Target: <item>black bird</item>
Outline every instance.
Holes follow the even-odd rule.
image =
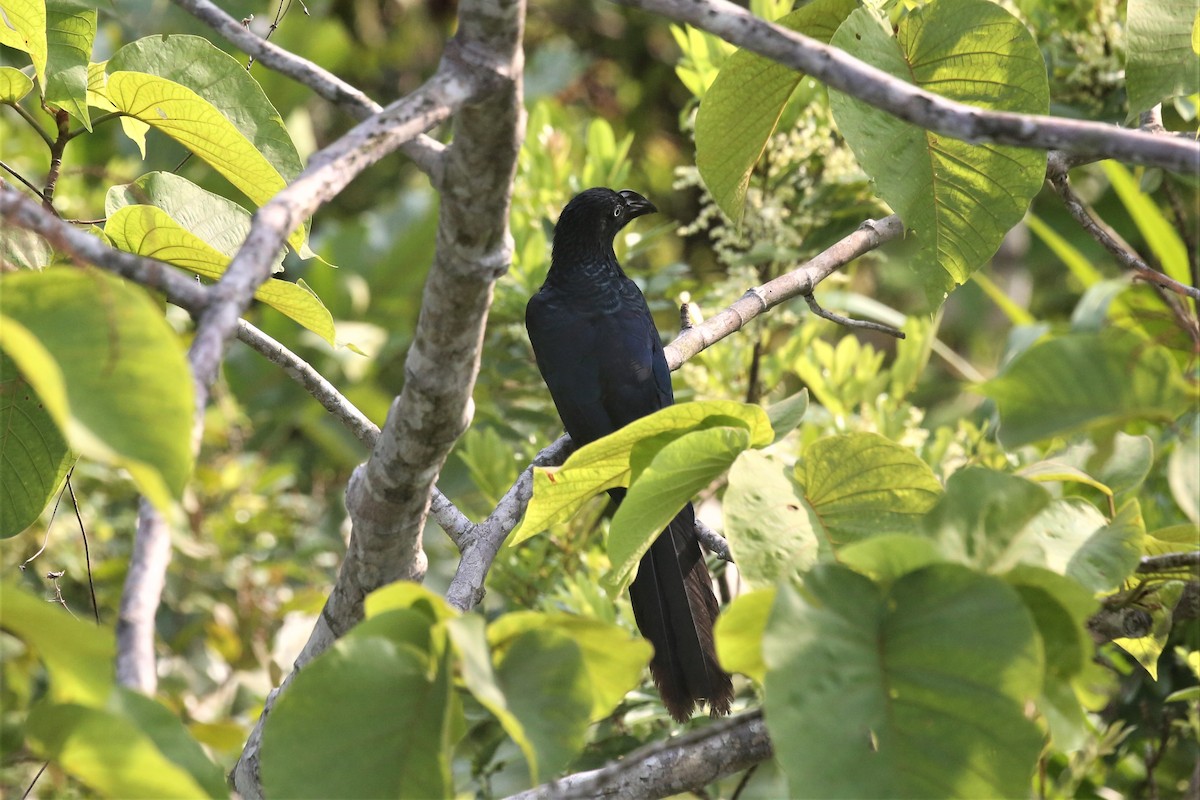
[[[673,403],[670,373],[659,336],[641,290],[624,273],[613,252],[614,237],[630,220],[658,209],[635,191],[592,188],[577,195],[565,206],[555,227],[551,264],[546,281],[527,305],[526,325],[539,368],[567,432],[581,446],[617,430],[632,421]],[[713,641],[713,626],[719,609],[695,530],[694,510],[690,503],[680,510],[642,559],[629,591],[638,628],[654,646],[651,672],[668,712],[681,723],[690,717],[697,703],[707,702],[712,714],[728,714],[733,694],[731,678],[718,664]],[[610,492],[619,501],[625,494],[624,488]]]

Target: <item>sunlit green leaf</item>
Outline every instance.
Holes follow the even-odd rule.
[[[516,545],[556,523],[568,519],[590,498],[609,488],[628,485],[631,478],[631,454],[636,444],[654,441],[664,445],[669,438],[691,431],[716,426],[744,426],[750,433],[749,445],[759,447],[770,443],[775,437],[768,418],[762,407],[728,401],[704,401],[673,405],[635,421],[616,432],[580,448],[561,467],[534,469],[533,495],[522,522],[509,538],[509,546]]]
[[[771,587],[777,579],[794,571],[802,571],[814,564],[825,540],[817,535],[820,523],[812,509],[802,497],[800,488],[793,478],[791,469],[776,457],[754,451],[747,451],[738,456],[729,472],[728,485],[723,501],[724,530],[741,577],[752,587]]]
[[[785,583],[780,588],[763,643],[766,662],[765,715],[780,763],[788,774],[790,785],[813,797],[1014,797],[1026,794],[1042,743],[1042,735],[1025,714],[1025,704],[1037,695],[1042,681],[1042,662],[1034,625],[1019,595],[1002,581],[953,564],[932,565],[905,575],[885,591],[865,577],[837,565],[820,564],[804,580],[804,598]]]
[[[48,603],[17,588],[13,580],[0,581],[0,604],[3,608],[0,627],[23,641],[34,650],[46,666],[50,676],[49,697],[60,703],[76,703],[98,708],[105,704],[114,686],[114,660],[116,650],[112,632],[73,618],[60,605]]]
[[[1165,273],[1175,280],[1187,285],[1191,282],[1189,263],[1186,248],[1182,239],[1174,226],[1166,217],[1151,197],[1141,190],[1137,178],[1119,162],[1109,160],[1101,162],[1101,166],[1113,187],[1141,233],[1143,238]],[[1200,70],[1200,59],[1196,67]]]
[[[1010,228],[1020,221],[1044,181],[1045,153],[1016,147],[964,142],[914,126],[849,96],[830,91],[830,104],[839,128],[861,164],[875,181],[879,194],[899,214],[919,245],[914,264],[931,304],[939,305],[947,292],[962,283],[991,257]],[[850,15],[830,43],[896,77],[956,101],[987,109],[1040,114],[1048,113],[1049,95],[1045,64],[1036,43],[1023,24],[1000,6],[983,0],[933,0],[904,15],[894,36],[889,22],[865,7]]]
[[[1129,100],[1129,120],[1168,98],[1197,93],[1200,89],[1200,57],[1192,45],[1196,16],[1195,0],[1129,0],[1127,8],[1127,50],[1126,75]]]
[[[762,653],[762,640],[776,594],[775,588],[771,587],[738,595],[720,615],[715,625],[714,636],[719,662],[725,670],[746,675],[760,684],[765,680],[766,668]]]
[[[1137,638],[1118,638],[1113,640],[1115,644],[1130,653],[1149,674],[1152,679],[1158,681],[1158,662],[1173,628],[1173,611],[1181,596],[1185,585],[1183,581],[1167,581],[1156,588],[1152,596],[1156,609],[1151,616],[1151,631],[1145,636]]]
[[[24,97],[33,87],[32,80],[19,70],[3,65],[0,69],[0,103],[15,103]]]
[[[1195,524],[1200,524],[1200,426],[1194,426],[1183,434],[1172,452],[1168,462],[1167,476],[1172,495],[1181,510]]]
[[[166,262],[208,278],[216,279],[223,275],[230,261],[228,257],[186,229],[160,208],[146,205],[128,205],[118,209],[105,223],[105,232],[117,248]],[[320,300],[304,285],[272,278],[262,284],[255,292],[255,298],[274,308],[324,339],[332,346],[336,343],[332,317]]]
[[[663,446],[635,479],[612,519],[607,547],[613,569],[604,581],[612,594],[625,588],[635,576],[638,563],[659,533],[694,495],[726,471],[737,456],[750,446],[750,431],[742,427],[716,427],[686,433]]]
[[[17,324],[0,326],[0,344],[41,398],[72,448],[82,454],[127,468],[143,493],[160,508],[167,509],[181,496],[192,467],[191,433],[195,410],[191,371],[178,337],[164,319],[161,311],[143,290],[98,271],[63,268],[11,274],[0,280],[6,318]],[[37,344],[31,347],[22,330]],[[17,337],[22,338],[21,346],[13,346]]]
[[[1009,448],[1093,426],[1131,419],[1173,420],[1195,402],[1196,390],[1186,384],[1175,361],[1166,349],[1125,330],[1109,329],[1099,332],[1073,333],[1044,339],[1016,357],[1002,374],[981,386],[980,391],[998,402],[1001,424],[999,437]]]
[[[1024,549],[1020,561],[1044,566],[1054,571],[1071,577],[1093,592],[1109,591],[1116,588],[1137,566],[1143,544],[1144,526],[1137,500],[1131,500],[1121,507],[1116,518],[1110,523],[1090,504],[1077,498],[1054,500],[1031,521],[1023,532]]]
[[[47,17],[46,3],[42,0],[5,0],[0,7],[0,44],[28,53],[34,66],[36,76],[40,84],[45,85],[47,58],[47,39],[46,35]]]
[[[936,503],[941,493],[941,486],[927,465],[910,450],[880,435],[871,433],[854,433],[823,438],[806,448],[796,474],[808,501],[825,530],[825,535],[834,546],[885,533],[903,533],[918,529],[921,517]]]

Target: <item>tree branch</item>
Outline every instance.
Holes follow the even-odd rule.
[[[118,683],[152,697],[157,690],[157,663],[155,653],[155,620],[165,582],[165,576],[172,554],[170,531],[162,516],[145,497],[140,497],[138,509],[138,523],[120,603],[116,632],[117,641],[116,674]]]
[[[772,747],[761,710],[757,710],[711,724],[682,736],[649,745],[631,753],[619,761],[595,770],[577,773],[512,796],[507,800],[566,800],[576,798],[604,798],[608,800],[645,800],[698,790],[720,778],[747,768],[772,756]]]
[[[435,256],[425,286],[419,318],[406,361],[406,380],[367,463],[355,470],[348,487],[346,504],[352,523],[350,543],[336,581],[318,621],[294,666],[299,670],[362,617],[362,603],[368,592],[397,579],[423,579],[426,563],[421,534],[429,512],[436,479],[451,448],[473,416],[470,397],[479,367],[483,337],[494,284],[510,265],[512,247],[508,219],[513,177],[524,130],[522,87],[524,3],[520,0],[464,0],[459,7],[459,29],[434,77],[417,94],[357,127],[361,134],[338,151],[321,153],[295,183],[261,209],[239,256],[263,264],[307,214],[301,199],[310,191],[340,190],[350,177],[373,162],[405,139],[455,110],[453,144],[446,150]],[[244,798],[259,798],[258,751],[267,710],[263,712],[233,773],[235,787]],[[299,190],[295,203],[284,197],[294,186]],[[266,278],[246,267],[249,278]]]
[[[211,27],[214,31],[249,55],[257,62],[306,86],[356,119],[361,121],[380,113],[383,108],[360,90],[313,63],[265,40],[252,32],[210,0],[173,0],[176,4]],[[444,145],[422,133],[402,144],[399,148],[415,162],[430,178],[436,188],[440,183]]]
[[[1107,225],[1093,217],[1082,201],[1070,186],[1067,171],[1052,162],[1047,172],[1049,180],[1071,215],[1090,235],[1114,256],[1121,265],[1135,273],[1138,278],[1157,285],[1177,294],[1200,300],[1200,289],[1180,283],[1150,266],[1133,250],[1119,242]]]
[[[828,86],[915,125],[971,143],[995,143],[1047,150],[1056,149],[1093,158],[1112,158],[1192,175],[1200,168],[1200,145],[1189,138],[1157,135],[1110,125],[1046,116],[990,111],[952,101],[914,86],[853,57],[843,51],[757,17],[725,0],[614,0],[622,5],[640,8],[707,31],[731,43],[816,78]]]

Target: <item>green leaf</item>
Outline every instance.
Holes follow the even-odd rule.
[[[740,222],[750,177],[780,119],[787,102],[805,75],[750,51],[740,50],[726,59],[715,79],[704,93],[695,121],[696,165],[713,199],[731,221]],[[779,19],[775,23],[825,43],[829,42],[838,26],[857,5],[856,0],[817,0]]]
[[[778,443],[799,425],[807,413],[809,402],[808,389],[802,389],[800,392],[774,403],[766,409],[769,421],[775,434],[774,443]]]
[[[539,468],[534,470],[533,494],[522,522],[509,538],[509,545],[514,546],[558,522],[568,519],[590,498],[612,487],[627,486],[631,479],[631,454],[636,444],[653,440],[664,445],[667,438],[700,429],[738,424],[750,431],[750,446],[764,446],[773,440],[774,434],[767,416],[760,406],[727,401],[705,401],[676,404],[637,420],[617,431],[577,450],[559,468]]]
[[[255,79],[238,60],[200,36],[174,34],[149,36],[123,46],[109,61],[106,68],[110,74],[121,71],[145,73],[188,88],[209,102],[242,133],[288,183],[302,172],[302,163],[280,115]]]
[[[15,363],[0,350],[0,540],[21,533],[35,521],[61,486],[73,459],[61,433],[34,390],[17,369]]]
[[[1195,0],[1129,0],[1127,11],[1127,51],[1126,76],[1129,99],[1129,121],[1166,99],[1200,92],[1200,57],[1192,45],[1196,16]]]
[[[593,699],[580,647],[565,633],[552,629],[527,630],[512,641],[496,667],[496,679],[507,700],[508,707],[521,724],[537,755],[536,767],[531,763],[531,778],[535,783],[555,775],[568,765],[583,749],[593,704]]]
[[[725,472],[739,455],[750,446],[750,431],[741,427],[717,427],[686,433],[663,446],[634,480],[612,519],[607,547],[612,569],[603,581],[613,596],[624,589],[635,577],[640,560],[658,535],[693,496]]]
[[[631,690],[637,687],[652,655],[652,646],[641,637],[631,637],[628,631],[616,625],[599,620],[570,614],[525,611],[504,614],[488,626],[487,634],[494,653],[505,654],[509,645],[526,631],[543,629],[562,632],[578,646],[592,699],[589,720],[599,720],[610,714]]]
[[[408,621],[413,624],[396,626],[408,630],[414,625],[429,628],[429,620],[416,610],[393,610],[374,618],[372,628],[347,636],[296,674],[288,691],[281,695],[266,723],[261,750],[261,779],[267,796],[297,798],[366,797],[434,798],[452,795],[448,734],[451,704],[450,667],[444,658],[429,675],[429,656],[405,641],[382,635],[390,622]]]
[[[3,65],[0,69],[0,103],[14,104],[25,96],[34,87],[31,79],[19,70]]]
[[[1193,524],[1200,524],[1200,446],[1200,426],[1194,426],[1183,434],[1171,453],[1167,468],[1167,477],[1172,496],[1179,507]]]
[[[921,518],[937,501],[941,493],[941,486],[927,465],[910,450],[875,433],[854,433],[823,438],[808,446],[796,471],[796,476],[803,489],[805,497],[824,527],[825,535],[835,547],[872,536],[887,533],[904,533],[917,530]]]
[[[1169,351],[1130,332],[1115,328],[1097,332],[1072,333],[1043,340],[1014,358],[1002,374],[979,387],[979,391],[997,401],[1001,423],[999,437],[1008,449],[1083,429],[1135,419],[1173,420],[1195,402],[1196,390],[1187,385]]]
[[[180,225],[226,256],[232,259],[244,242],[251,228],[251,215],[237,203],[203,189],[183,177],[165,172],[151,172],[128,184],[118,185],[109,189],[105,201],[105,215],[112,218],[122,207],[134,205],[148,205],[160,208]],[[283,271],[282,263],[287,251],[282,248],[272,268],[273,273]]]
[[[1097,454],[1089,465],[1089,469],[1117,495],[1136,492],[1142,485],[1148,475],[1154,459],[1154,449],[1152,440],[1146,435],[1130,435],[1118,430],[1112,440],[1110,449]]]
[[[754,451],[747,451],[738,456],[729,472],[728,485],[723,500],[724,530],[741,577],[753,588],[773,586],[778,579],[793,572],[802,572],[815,563],[824,541],[816,535],[821,522],[801,494],[801,489],[791,475],[792,470],[777,457]]]
[[[880,196],[899,214],[918,245],[914,265],[931,303],[938,306],[949,290],[962,283],[994,254],[1007,231],[1019,222],[1045,179],[1045,153],[1015,147],[966,143],[914,126],[843,94],[830,91],[830,105],[838,127],[866,172],[874,179]],[[1045,115],[1050,104],[1045,64],[1036,43],[1022,23],[998,5],[984,0],[933,0],[904,15],[893,38],[890,24],[868,8],[857,9],[836,32],[830,43],[896,77],[956,101],[987,109]]]
[[[211,246],[178,223],[162,209],[147,205],[128,205],[118,209],[105,223],[105,233],[119,249],[166,262],[208,278],[217,279],[224,273],[230,261],[229,257]],[[255,291],[255,298],[274,308],[327,341],[331,346],[335,345],[335,330],[331,314],[307,285],[270,278]]]
[[[78,453],[126,468],[147,498],[162,510],[170,509],[173,498],[180,498],[192,467],[191,433],[195,407],[192,377],[182,345],[156,305],[143,290],[99,271],[66,268],[10,274],[0,280],[7,317],[0,329],[0,345],[32,385],[71,446]]]
[[[0,260],[7,261],[19,268],[39,270],[49,265],[54,254],[47,241],[37,234],[12,225],[0,226]]]
[[[1051,460],[1045,460],[1028,465],[1019,469],[1016,476],[1035,482],[1071,482],[1091,486],[1111,498],[1114,494],[1110,487],[1089,475],[1082,470],[1070,465]]]
[[[45,0],[5,0],[0,7],[0,45],[11,47],[29,54],[39,83],[44,86],[46,81],[47,49],[47,10]]]
[[[1149,195],[1142,191],[1137,178],[1119,162],[1109,160],[1101,162],[1101,166],[1113,187],[1138,228],[1143,238],[1157,259],[1163,271],[1170,277],[1186,285],[1191,281],[1187,251],[1180,235]],[[1196,66],[1200,70],[1200,59]]]
[[[227,796],[228,790],[222,769],[207,757],[204,750],[184,726],[180,718],[160,703],[137,692],[123,687],[118,687],[106,710],[118,712],[136,725],[137,730],[149,737],[161,754],[171,762],[188,772],[204,790],[207,796],[217,798]]]
[[[1003,571],[1019,562],[1030,547],[1022,535],[1029,524],[1050,502],[1049,493],[1031,481],[980,467],[968,467],[953,474],[948,480],[945,494],[924,520],[924,532],[936,541],[947,558],[984,570]]]
[[[255,144],[226,119],[215,106],[187,87],[163,78],[138,72],[114,71],[110,60],[106,91],[108,98],[120,110],[173,138],[211,166],[257,205],[262,205],[286,186],[283,176],[256,148]],[[297,251],[303,247],[305,236],[302,228],[297,228],[288,236],[288,241]]]
[[[45,665],[50,677],[49,697],[57,703],[76,703],[98,708],[105,704],[114,686],[114,661],[116,650],[112,632],[75,619],[57,605],[48,603],[16,588],[14,580],[0,581],[0,605],[3,609],[0,627],[23,641],[36,652]]]
[[[761,685],[765,681],[766,669],[762,653],[762,640],[776,595],[776,590],[774,586],[738,595],[720,615],[715,625],[714,636],[719,662],[724,669],[746,675]]]
[[[1091,504],[1077,498],[1054,500],[1029,523],[1023,534],[1027,545],[1021,559],[1026,563],[1037,564],[1073,578],[1090,591],[1102,592],[1114,590],[1136,567],[1142,551],[1144,526],[1137,501],[1132,499],[1119,509],[1117,516],[1110,524]]]
[[[95,9],[80,8],[65,4],[51,2],[47,8],[47,43],[48,47],[47,72],[44,96],[47,104],[61,108],[80,121],[89,132],[91,124],[86,98],[88,85],[88,66],[97,29],[97,13]]]
[[[847,545],[837,553],[837,562],[868,577],[881,586],[886,588],[899,578],[924,567],[946,561],[946,557],[935,542],[928,538],[909,534],[886,534]]]
[[[107,710],[78,705],[54,704],[37,706],[31,713],[26,726],[27,737],[34,750],[101,794],[112,797],[153,800],[157,798],[201,798],[226,796],[227,792],[222,785],[217,792],[206,791],[204,786],[182,766],[171,762],[135,721]]]
[[[1013,797],[1026,795],[1043,739],[1036,726],[1024,716],[1024,705],[1038,693],[1042,680],[1042,662],[1033,622],[1017,593],[1002,581],[953,564],[933,565],[903,576],[887,592],[866,578],[838,565],[820,564],[804,581],[805,600],[786,584],[781,585],[763,643],[768,668],[764,708],[779,762],[788,774],[789,784],[814,797]]]

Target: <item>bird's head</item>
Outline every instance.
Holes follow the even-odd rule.
[[[611,253],[614,236],[633,219],[642,215],[656,212],[657,208],[643,196],[631,190],[616,191],[606,188],[597,187],[585,190],[574,197],[563,210],[555,227],[554,240],[555,260],[569,253],[574,256],[582,248],[599,248],[601,252]]]

